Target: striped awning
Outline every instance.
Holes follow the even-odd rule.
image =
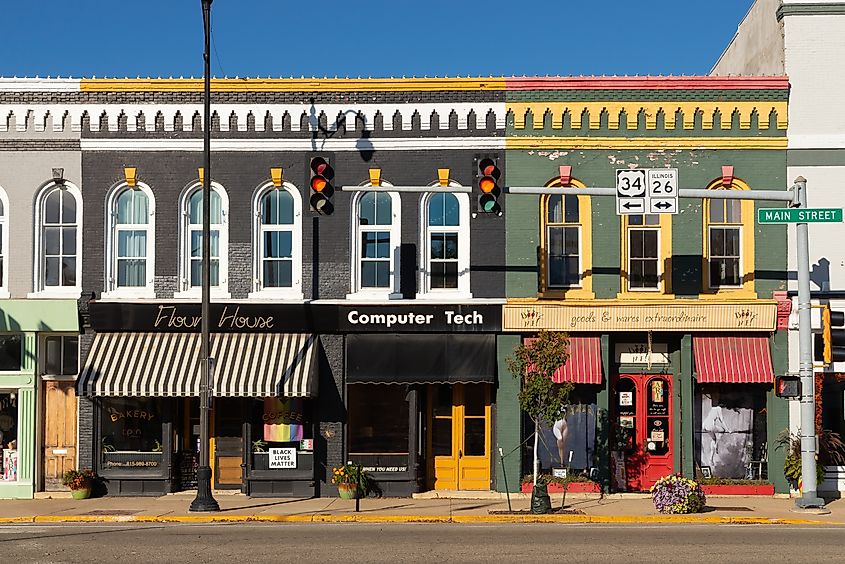
[[[200,392],[201,372],[200,352],[201,336],[195,333],[154,333],[128,332],[124,333],[100,333],[96,335],[86,361],[82,368],[77,386],[80,394],[90,396],[198,396]],[[308,334],[266,334],[221,333],[211,335],[211,356],[213,360],[213,392],[215,396],[267,397],[273,396],[312,397],[316,395],[317,375],[315,355],[317,336]]]
[[[774,375],[768,336],[752,336],[696,335],[693,339],[693,353],[695,365],[696,378],[699,383],[762,383],[771,384],[774,380]]]
[[[603,376],[601,356],[601,349],[600,336],[570,336],[568,338],[568,349],[569,357],[566,363],[557,369],[553,376],[553,381],[557,383],[570,382],[574,384],[601,384]],[[525,340],[526,344],[537,339],[531,338]]]

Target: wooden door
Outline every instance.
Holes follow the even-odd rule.
[[[429,465],[431,480],[430,486],[437,490],[490,490],[490,386],[485,384],[432,385],[429,396],[429,452],[431,461]]]
[[[41,458],[44,489],[48,491],[66,489],[60,484],[63,473],[74,468],[76,463],[77,413],[77,400],[74,381],[51,381],[43,381],[44,417]]]
[[[629,491],[646,491],[660,478],[674,473],[674,458],[672,435],[672,416],[671,377],[667,375],[619,375],[615,385],[615,424],[621,448],[625,457],[626,486]]]
[[[240,488],[243,482],[243,472],[242,468],[243,458],[243,400],[239,398],[217,398],[215,402],[213,427],[215,431],[213,439],[214,465],[214,483],[216,488],[225,489],[233,489]]]

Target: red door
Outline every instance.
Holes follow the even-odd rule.
[[[625,458],[625,482],[629,491],[647,491],[659,478],[674,473],[672,434],[672,416],[671,375],[629,375],[625,374],[617,377],[614,396],[615,408],[615,423],[618,440]]]

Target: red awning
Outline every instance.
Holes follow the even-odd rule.
[[[696,375],[698,383],[773,383],[774,375],[768,337],[762,336],[694,336],[693,347]]]
[[[553,374],[553,381],[557,383],[570,382],[574,384],[601,384],[603,376],[602,368],[600,336],[568,336],[569,345],[568,349],[569,357],[566,363]],[[526,344],[537,339],[530,338],[525,340]]]

